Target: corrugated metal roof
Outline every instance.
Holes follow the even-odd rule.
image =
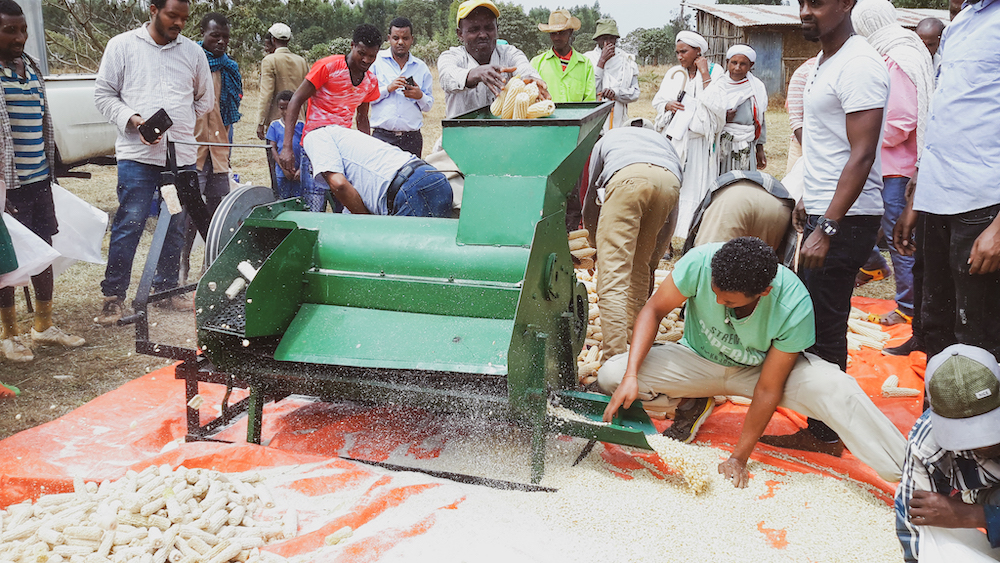
[[[707,13],[734,24],[738,27],[773,26],[796,26],[800,25],[798,5],[786,6],[765,5],[713,4],[709,5],[701,4],[685,3],[685,6]],[[911,28],[915,27],[920,20],[929,17],[937,17],[946,23],[950,20],[948,10],[922,9],[907,9],[897,8],[897,19],[901,25]]]

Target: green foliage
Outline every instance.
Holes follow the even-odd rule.
[[[333,54],[330,43],[318,43],[314,45],[303,55],[309,63],[311,65],[317,61],[332,54]]]
[[[346,55],[350,52],[351,46],[351,38],[345,37],[339,37],[331,41],[328,46],[329,54],[335,54]]]
[[[450,47],[442,42],[432,39],[413,46],[411,50],[411,54],[423,60],[429,66],[434,67],[440,55]]]
[[[315,45],[323,43],[324,45],[331,38],[327,36],[327,32],[322,26],[315,25],[306,29],[297,36],[298,45],[303,49],[309,50]]]
[[[642,64],[670,64],[676,62],[675,49],[675,39],[678,32],[689,27],[686,19],[681,19],[679,15],[667,25],[660,28],[652,29],[639,28],[631,32],[619,42],[619,47],[637,54],[637,63]]]

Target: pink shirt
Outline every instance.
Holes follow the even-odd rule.
[[[892,59],[885,57],[890,77],[890,91],[882,147],[882,176],[896,176],[913,177],[916,169],[917,151],[917,127],[918,99],[916,87],[910,79]]]
[[[316,91],[309,101],[306,123],[304,128],[303,137],[312,130],[329,125],[338,125],[347,129],[351,128],[356,110],[363,103],[378,101],[379,93],[377,78],[371,71],[366,71],[365,76],[357,87],[352,84],[350,72],[344,55],[333,55],[315,62],[305,79],[312,83]]]

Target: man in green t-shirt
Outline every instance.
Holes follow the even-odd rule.
[[[681,399],[733,395],[752,399],[739,439],[730,457],[717,468],[740,489],[748,484],[747,460],[778,405],[823,421],[836,431],[854,454],[887,481],[899,482],[906,443],[905,438],[871,401],[855,380],[834,365],[803,351],[814,343],[815,329],[812,305],[808,292],[793,272],[779,264],[772,247],[755,237],[741,237],[725,243],[713,243],[694,248],[676,263],[675,268],[640,312],[635,323],[630,351],[609,359],[597,375],[601,390],[613,395],[603,417],[608,422],[621,406],[629,407],[638,398],[648,410],[677,407],[674,425],[687,425],[689,434],[682,441],[690,441],[711,409],[711,398],[697,408],[687,408]],[[679,343],[652,347],[661,319],[687,301],[684,337]]]

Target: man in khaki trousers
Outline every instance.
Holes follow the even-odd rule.
[[[598,290],[604,354],[608,357],[625,352],[636,315],[643,307],[651,292],[651,276],[669,243],[669,238],[658,242],[657,235],[678,203],[681,178],[679,159],[669,141],[650,129],[639,127],[623,127],[608,131],[596,145],[591,155],[590,168],[591,185],[587,193],[584,214],[589,229],[594,233],[593,220],[597,216],[596,241],[598,264]]]

